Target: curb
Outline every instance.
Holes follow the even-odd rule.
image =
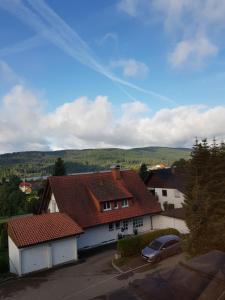
[[[122,274],[126,272],[122,271],[118,266],[117,267],[113,261],[113,258],[111,262],[111,263],[114,269],[118,271],[118,272]]]

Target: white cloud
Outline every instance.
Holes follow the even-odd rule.
[[[148,67],[145,63],[138,61],[134,59],[121,59],[123,60],[112,61],[110,66],[113,68],[122,68],[123,74],[123,76],[128,77],[145,77],[147,76],[149,72],[149,68]]]
[[[0,61],[0,81],[2,85],[3,83],[7,85],[14,84],[22,81],[21,80],[19,77],[11,68],[5,61],[1,60]]]
[[[175,48],[173,52],[170,54],[169,59],[170,62],[173,67],[180,67],[186,65],[190,67],[198,67],[202,66],[206,59],[207,59],[216,55],[218,51],[218,47],[212,44],[207,38],[202,37],[194,40],[185,40],[178,43]]]
[[[25,150],[63,149],[72,148],[105,147],[132,147],[158,145],[165,146],[188,146],[192,145],[195,136],[211,138],[215,136],[219,138],[225,138],[225,106],[218,106],[211,108],[207,108],[195,106],[181,106],[170,109],[162,109],[154,113],[149,114],[147,105],[139,101],[126,103],[119,107],[121,113],[120,117],[116,117],[114,113],[115,109],[107,97],[103,96],[98,96],[93,100],[83,97],[74,100],[74,101],[63,104],[53,111],[48,113],[44,112],[39,96],[33,92],[18,84],[5,95],[0,103],[0,153]]]
[[[150,1],[144,0],[121,0],[117,6],[120,10],[131,17],[136,18],[142,22],[148,22],[148,20],[154,20],[162,23],[165,31],[167,34],[168,32],[175,44],[173,52],[170,56],[169,62],[171,62],[173,66],[182,65],[186,66],[190,63],[191,64],[200,66],[210,58],[216,55],[222,45],[221,40],[223,39],[225,24],[225,0],[154,0]]]

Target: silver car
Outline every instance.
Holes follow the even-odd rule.
[[[178,236],[174,235],[165,235],[158,238],[157,238],[142,250],[141,254],[143,258],[149,262],[156,262],[162,259],[181,252],[182,251],[180,239]]]

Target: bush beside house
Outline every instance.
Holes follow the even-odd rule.
[[[124,238],[125,239],[118,240],[117,247],[118,252],[120,253],[121,257],[128,257],[140,253],[141,249],[142,249],[152,241],[158,237],[164,235],[171,234],[180,235],[179,231],[175,229],[171,228],[165,228],[167,229],[162,229],[153,231],[143,234],[135,236]]]

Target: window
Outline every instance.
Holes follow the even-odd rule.
[[[120,221],[116,221],[118,222],[115,222],[115,226],[117,230],[120,229]]]
[[[150,188],[149,190],[152,194],[153,195],[154,195],[155,197],[156,193],[154,188]]]
[[[123,199],[122,202],[122,207],[125,208],[123,207],[128,207],[129,205],[128,204],[128,200],[127,199]]]
[[[167,190],[162,190],[162,196],[167,197]]]
[[[111,210],[111,205],[109,201],[105,202],[103,204],[103,209],[104,211],[109,210]]]
[[[144,226],[143,225],[143,219],[141,218],[137,218],[133,219],[133,227],[135,228]]]
[[[124,220],[123,223],[123,229],[125,230],[129,229],[128,228],[129,223],[128,220]]]
[[[179,242],[176,240],[172,240],[167,242],[166,242],[163,247],[163,248],[167,248]]]
[[[109,231],[113,231],[114,229],[114,223],[109,223]]]
[[[116,201],[114,201],[114,209],[118,209],[118,202]]]

